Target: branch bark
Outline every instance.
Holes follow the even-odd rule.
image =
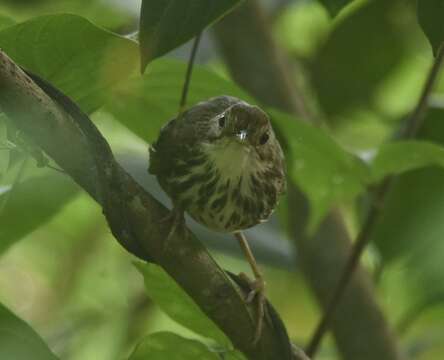
[[[254,319],[254,307],[246,305],[239,287],[235,286],[224,271],[219,267],[206,250],[190,231],[186,230],[184,234],[176,234],[169,241],[167,251],[164,246],[164,240],[169,231],[168,224],[161,223],[169,211],[148,193],[117,164],[107,143],[86,115],[77,113],[78,107],[70,110],[60,104],[63,96],[50,97],[42,89],[42,84],[37,85],[0,49],[0,107],[19,130],[47,153],[56,163],[97,201],[101,204],[114,235],[121,245],[141,259],[155,262],[164,268],[201,308],[225,333],[231,340],[235,347],[244,353],[248,358],[257,360],[294,359],[291,355],[291,347],[284,329],[275,323],[266,323],[259,343],[254,347],[252,341],[255,328]]]
[[[247,0],[243,6],[216,25],[215,35],[234,79],[245,88],[263,102],[310,120],[310,115],[303,103],[302,97],[291,81],[292,76],[286,65],[284,56],[273,41],[267,20],[257,0]],[[289,186],[289,212],[292,236],[297,246],[301,268],[305,277],[323,309],[327,308],[329,300],[337,284],[338,279],[351,251],[351,241],[339,212],[335,209],[329,214],[313,237],[307,237],[305,231],[309,209],[307,199],[295,186]],[[358,267],[343,299],[336,310],[331,327],[336,343],[344,359],[353,360],[398,360],[403,358],[394,338],[374,297],[374,288],[368,275],[363,269]]]

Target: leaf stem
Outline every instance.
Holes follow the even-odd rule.
[[[359,233],[350,255],[333,294],[324,314],[316,329],[306,350],[306,354],[313,359],[320,347],[321,342],[329,327],[336,310],[359,263],[360,258],[363,252],[370,240],[372,231],[380,216],[388,192],[394,179],[394,176],[389,176],[379,184],[374,192],[373,202],[366,219]],[[439,74],[444,58],[444,43],[439,49],[433,65],[427,78],[419,100],[414,110],[406,122],[405,127],[400,136],[402,138],[414,138],[424,121],[431,94]]]
[[[179,108],[179,113],[180,115],[184,111],[186,106],[189,88],[190,85],[193,68],[201,37],[202,33],[202,30],[195,38],[192,49],[190,57],[188,64],[185,80],[183,87],[182,92]]]

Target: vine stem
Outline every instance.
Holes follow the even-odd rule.
[[[200,41],[202,34],[202,30],[195,38],[191,52],[190,58],[188,62],[188,65],[186,73],[185,81],[183,86],[181,98],[179,108],[179,116],[185,110],[192,74],[193,69]]]
[[[379,218],[384,205],[385,200],[394,178],[390,176],[384,179],[377,187],[374,192],[374,196],[370,210],[353,246],[349,257],[325,312],[313,334],[306,350],[306,354],[313,359],[319,349],[321,342],[329,327],[336,310],[359,263],[362,254],[370,240],[372,231]],[[401,132],[399,138],[404,139],[414,138],[423,123],[431,94],[439,74],[444,58],[444,42],[440,47],[432,67],[427,78],[418,102],[414,110],[407,120],[404,128]]]

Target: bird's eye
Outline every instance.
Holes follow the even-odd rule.
[[[220,128],[226,127],[225,126],[226,120],[225,115],[223,115],[219,118],[218,123]]]
[[[269,139],[269,135],[268,132],[266,132],[262,134],[259,140],[260,145],[263,145],[267,143]]]

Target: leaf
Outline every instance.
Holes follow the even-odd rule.
[[[4,209],[0,214],[0,254],[8,249],[10,246],[23,237],[36,229],[47,221],[55,214],[77,193],[78,187],[67,176],[54,173],[49,175],[28,179],[15,186],[12,192],[7,192],[0,195],[0,204],[5,196],[9,196]]]
[[[135,265],[144,277],[145,286],[148,294],[159,307],[174,320],[180,324],[203,336],[214,339],[221,344],[228,345],[231,343],[224,334],[200,309],[196,304],[162,268],[154,264],[136,262]]]
[[[11,190],[11,186],[9,185],[0,185],[0,196],[10,191]]]
[[[8,15],[15,19],[27,19],[31,17],[35,17],[50,14],[72,14],[79,15],[90,20],[92,22],[107,29],[120,29],[127,26],[134,21],[134,7],[132,3],[128,1],[124,3],[118,4],[114,2],[91,0],[59,0],[55,1],[37,0],[1,0],[1,7],[0,11],[4,10]],[[4,2],[8,3],[5,8]]]
[[[212,352],[202,343],[198,341],[184,338],[171,332],[159,332],[147,336],[136,348],[136,349],[130,357],[129,360],[166,360],[193,360],[197,359],[208,360],[220,360],[216,353]]]
[[[348,4],[352,2],[354,0],[319,0],[325,7],[328,11],[332,17],[336,16],[342,9],[344,7]]]
[[[120,81],[127,78],[133,73],[138,60],[136,43],[130,40],[97,27],[81,16],[65,15],[51,15],[35,18],[20,24],[9,27],[0,31],[0,47],[15,61],[25,68],[38,74],[55,85],[72,98],[87,112],[92,112],[104,103],[109,89]]]
[[[2,183],[2,179],[8,168],[10,151],[7,147],[7,138],[6,127],[2,117],[2,114],[0,114],[0,186]]]
[[[7,16],[0,14],[0,30],[7,27],[11,26],[15,24],[15,21],[11,18]]]
[[[50,350],[37,333],[27,324],[22,320],[17,317],[1,304],[0,305],[0,359],[29,360],[29,359],[38,360],[56,360],[57,358]]]
[[[123,124],[136,134],[146,141],[151,142],[157,138],[160,128],[169,120],[176,116],[178,111],[181,93],[186,70],[186,64],[177,61],[161,59],[153,63],[146,74],[141,77],[129,79],[116,88],[110,101],[105,107]],[[238,97],[253,104],[253,99],[231,82],[202,67],[195,67],[188,98],[188,105],[191,106],[200,101],[224,94]]]
[[[444,147],[430,142],[422,141],[413,141],[400,141],[383,145],[378,152],[371,165],[372,171],[372,181],[375,182],[382,180],[386,175],[394,175],[413,170],[418,168],[436,165],[444,167]]]
[[[342,200],[351,199],[363,191],[368,180],[369,174],[368,168],[357,158],[343,150],[334,140],[322,130],[275,110],[270,110],[272,119],[280,134],[285,134],[288,173],[291,178],[308,197],[311,209],[308,231],[313,232],[332,205]]]
[[[444,264],[442,260],[444,249],[443,235],[444,231],[444,193],[441,188],[444,181],[444,169],[436,166],[431,162],[431,166],[404,173],[397,177],[389,192],[374,230],[371,239],[378,248],[386,269],[390,264],[402,264],[402,270],[406,272],[403,287],[409,291],[409,295],[404,297],[408,307],[431,306],[439,302],[444,302]],[[444,146],[444,125],[442,121],[443,110],[430,109],[420,133],[420,137],[428,147],[430,141]],[[432,147],[432,158],[436,155]]]
[[[417,53],[416,30],[411,20],[411,11],[408,3],[403,0],[373,0],[365,3],[337,22],[329,37],[315,56],[311,69],[314,86],[319,98],[320,104],[331,121],[342,122],[349,118],[355,120],[355,116],[349,116],[350,112],[364,109],[377,111],[377,106],[374,97],[378,90],[384,85],[387,78],[395,72],[413,50]]]
[[[444,16],[444,2],[440,0],[418,0],[417,5],[417,11],[418,21],[421,27],[428,39],[432,47],[434,55],[436,56],[439,48],[444,42],[444,24],[443,20]]]
[[[142,3],[140,25],[140,33],[139,37],[140,41],[142,73],[150,61],[165,54],[171,50],[186,42],[196,35],[205,28],[219,19],[241,2],[241,0],[219,0],[215,1],[201,0],[143,0]]]

